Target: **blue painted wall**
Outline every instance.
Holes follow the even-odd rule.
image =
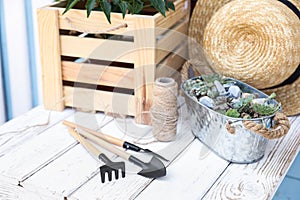
[[[30,77],[31,88],[32,96],[32,107],[34,107],[38,105],[38,100],[37,75],[37,71],[36,67],[37,67],[35,55],[35,38],[36,36],[34,31],[33,18],[32,2],[31,0],[27,0],[25,4],[26,21],[27,25],[27,36],[29,55]]]
[[[4,113],[5,111],[5,116],[6,120],[8,120],[12,118],[12,112],[11,95],[9,73],[8,67],[9,67],[7,51],[7,45],[5,23],[4,9],[3,2],[4,1],[0,0],[0,37],[1,57],[1,69],[2,75],[1,79],[2,81],[4,98],[5,108]]]
[[[12,2],[0,0],[0,39],[1,75],[0,79],[2,87],[0,89],[3,94],[5,108],[1,110],[1,114],[5,114],[5,120],[9,120],[31,108],[37,106],[39,103],[39,93],[38,89],[37,72],[36,53],[36,41],[37,34],[34,28],[34,12],[32,4],[33,0],[26,0],[20,1],[16,10],[20,15],[13,15],[6,9],[14,4]],[[28,41],[22,46],[18,46],[19,43],[14,42],[15,38],[18,41]],[[21,24],[17,27],[14,27],[13,23],[17,22],[26,24]],[[15,74],[21,70],[24,73],[24,69],[26,74]],[[20,59],[20,61],[16,63],[14,59]],[[15,92],[19,90],[25,92]],[[16,76],[16,80],[12,79]]]

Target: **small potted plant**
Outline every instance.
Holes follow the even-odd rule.
[[[181,84],[181,88],[184,92],[188,110],[191,114],[191,124],[193,133],[197,137],[213,151],[221,157],[231,162],[242,163],[251,163],[257,161],[263,157],[268,139],[274,139],[282,137],[288,132],[290,125],[288,118],[281,112],[281,104],[274,99],[276,96],[274,93],[269,96],[245,83],[235,79],[226,77],[216,74],[209,74],[189,79]]]

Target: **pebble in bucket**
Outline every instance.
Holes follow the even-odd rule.
[[[165,141],[165,142],[173,140],[175,138],[177,129],[177,123],[178,117],[177,102],[178,88],[177,84],[174,79],[165,77],[161,77],[156,80],[153,87],[153,101],[151,109],[150,108],[151,119],[153,130],[153,134],[156,139],[160,141]]]

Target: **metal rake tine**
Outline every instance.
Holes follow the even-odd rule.
[[[115,179],[119,179],[119,170],[121,170],[121,174],[123,179],[125,176],[125,163],[123,162],[114,162],[112,161],[103,154],[100,154],[98,158],[107,164],[100,167],[100,172],[102,183],[106,182],[105,181],[105,174],[108,174],[108,178],[110,182],[112,179],[112,174],[114,171],[115,177]]]
[[[70,128],[69,131],[70,134],[79,142],[85,147],[88,152],[92,153],[92,155],[97,156],[99,160],[103,161],[106,164],[102,166],[101,165],[100,170],[101,182],[104,183],[105,181],[105,175],[107,172],[109,181],[112,181],[112,172],[115,172],[115,178],[118,179],[119,177],[119,169],[121,169],[122,176],[124,179],[125,175],[125,162],[115,162],[111,161],[108,157],[99,150],[84,138],[72,128]]]
[[[152,156],[152,158],[149,162],[145,162],[132,155],[127,152],[121,150],[109,143],[87,132],[82,132],[81,134],[102,147],[111,152],[136,165],[143,169],[137,174],[148,178],[156,178],[161,177],[166,175],[166,168],[162,162],[161,160],[154,156]]]

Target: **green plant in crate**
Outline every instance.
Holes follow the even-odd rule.
[[[149,7],[153,7],[156,11],[160,12],[163,16],[166,16],[166,11],[170,11],[168,9],[175,10],[175,7],[172,1],[166,0],[68,0],[65,9],[64,13],[65,13],[76,5],[80,3],[81,4],[83,4],[87,12],[87,17],[89,17],[92,11],[95,10],[100,10],[104,12],[109,23],[111,23],[110,18],[111,11],[112,12],[121,12],[123,17],[124,18],[126,14],[136,14],[140,13],[143,9]]]

